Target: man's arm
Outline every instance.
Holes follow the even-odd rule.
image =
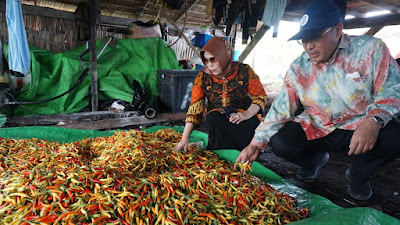
[[[378,138],[380,129],[386,125],[392,118],[399,114],[400,108],[400,71],[399,67],[391,56],[389,51],[385,44],[379,39],[373,58],[375,61],[372,66],[372,69],[374,78],[373,91],[375,98],[373,103],[366,107],[366,117],[354,132],[349,146],[349,150],[348,154],[351,155],[361,154],[373,149]]]
[[[297,109],[299,104],[299,98],[297,94],[297,89],[296,74],[293,69],[293,66],[285,76],[283,87],[273,102],[263,122],[256,129],[254,137],[249,146],[243,149],[236,162],[244,162],[248,161],[251,163],[256,159],[261,149],[265,149],[271,137],[277,133],[283,126],[286,122],[292,120]]]
[[[260,149],[255,145],[250,144],[245,148],[243,149],[241,153],[238,157],[235,163],[234,167],[236,170],[237,166],[237,163],[245,164],[248,160],[249,164],[250,164],[257,159],[258,155],[259,155]]]
[[[373,89],[373,93],[375,97],[374,102],[367,106],[366,113],[366,118],[376,116],[383,120],[385,125],[395,116],[399,114],[400,110],[400,67],[396,63],[394,59],[390,54],[389,50],[383,41],[379,40],[375,52],[373,56],[374,61],[372,71],[374,78]]]

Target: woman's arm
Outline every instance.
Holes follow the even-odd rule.
[[[191,101],[186,118],[186,122],[182,136],[182,138],[174,148],[173,150],[177,152],[183,149],[186,151],[188,150],[189,141],[189,137],[197,124],[198,126],[201,122],[202,116],[205,109],[205,95],[202,86],[203,85],[202,78],[202,71],[196,77],[193,84],[192,90]]]
[[[188,150],[189,140],[190,135],[194,129],[195,125],[196,124],[192,123],[188,122],[187,124],[186,122],[184,129],[181,140],[178,143],[174,148],[173,150],[176,152],[177,152],[183,149],[186,152]]]

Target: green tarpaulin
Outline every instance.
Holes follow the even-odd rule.
[[[118,44],[114,47],[107,46],[100,56],[97,62],[98,84],[99,100],[115,99],[132,102],[133,94],[132,81],[137,79],[148,95],[158,95],[157,88],[157,80],[156,71],[159,69],[179,69],[178,61],[174,52],[161,38],[148,38],[146,39],[118,39]],[[20,102],[32,102],[51,98],[59,95],[67,91],[74,85],[85,68],[89,66],[90,58],[90,54],[84,55],[83,60],[79,61],[79,55],[86,51],[86,46],[82,46],[62,53],[55,54],[49,51],[31,47],[30,51],[32,63],[31,68],[31,82],[23,87],[21,91],[17,93],[16,99]],[[78,87],[66,95],[58,99],[45,103],[29,105],[22,105],[14,107],[14,116],[20,116],[66,113],[77,113],[90,104],[90,85],[91,79],[89,74]],[[99,39],[96,43],[97,52],[98,54],[104,45]],[[8,57],[8,45],[4,44],[4,55]]]
[[[277,189],[288,193],[298,199],[299,206],[309,208],[310,213],[307,219],[292,223],[298,225],[389,225],[400,225],[400,221],[390,216],[371,208],[364,207],[346,208],[342,208],[334,204],[327,199],[321,196],[312,194],[293,185],[284,180],[279,176],[255,161],[252,165],[252,174],[262,179],[273,186]],[[103,131],[83,130],[49,127],[20,127],[16,128],[4,128],[0,129],[0,137],[5,138],[36,138],[48,140],[52,140],[62,142],[69,142],[81,140],[87,137],[109,136],[113,135],[114,131]],[[238,150],[216,150],[215,152],[221,158],[228,161],[234,162],[239,154]],[[206,146],[209,137],[205,133],[198,131],[194,131],[191,136],[190,142],[203,141]],[[148,132],[153,132],[166,127],[156,126],[145,130]],[[184,127],[174,127],[177,131],[182,131]]]

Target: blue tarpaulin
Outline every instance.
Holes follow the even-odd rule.
[[[28,74],[30,67],[30,55],[24,23],[22,15],[21,3],[20,0],[6,0],[6,17],[8,29],[9,50],[8,54],[9,60],[9,69],[15,71],[19,72],[23,74]]]

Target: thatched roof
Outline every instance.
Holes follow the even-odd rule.
[[[213,26],[213,21],[212,16],[205,13],[206,9],[207,0],[186,0],[184,5],[179,10],[163,7],[161,4],[162,0],[101,0],[101,15],[106,16],[125,18],[144,21],[153,20],[158,18],[162,21],[166,21],[166,17],[170,17],[175,23],[182,25],[186,22],[187,26],[195,27],[206,26]],[[347,0],[347,15],[352,15],[356,18],[346,21],[348,28],[377,26],[381,26],[395,24],[400,24],[400,0]],[[41,7],[47,7],[65,11],[74,12],[79,2],[87,0],[21,0],[21,3],[26,4],[35,5]],[[294,21],[298,20],[311,0],[287,0],[287,4],[285,13],[283,19]],[[381,11],[386,9],[391,13],[374,18],[364,18],[366,13],[376,11]],[[228,1],[230,4],[232,1]]]

